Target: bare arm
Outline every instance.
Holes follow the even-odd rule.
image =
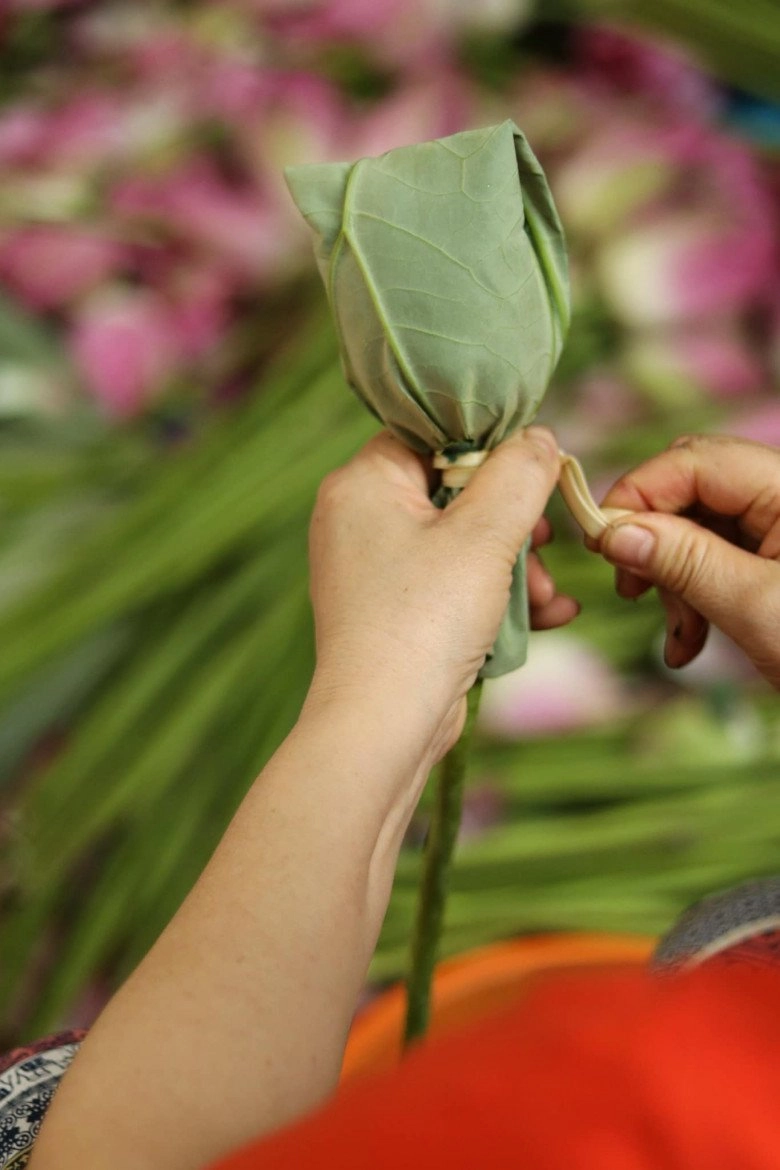
[[[495,636],[507,600],[513,559],[540,517],[558,472],[555,442],[545,432],[530,432],[507,442],[489,459],[457,502],[442,514],[429,503],[425,465],[385,434],[369,444],[353,463],[327,480],[312,523],[312,592],[317,629],[318,667],[297,726],[253,785],[200,880],[154,947],[97,1021],[59,1089],[28,1165],[35,1170],[193,1170],[251,1138],[281,1125],[322,1101],[335,1087],[350,1019],[385,913],[400,842],[431,766],[459,734],[465,696]],[[559,624],[576,612],[535,561],[530,580],[538,625]]]

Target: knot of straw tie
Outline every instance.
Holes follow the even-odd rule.
[[[581,465],[576,458],[561,450],[560,454],[561,466],[559,482],[559,490],[572,515],[588,536],[597,540],[612,521],[631,514],[630,510],[611,508],[600,508],[592,497]],[[488,454],[487,450],[472,450],[463,452],[453,457],[443,451],[436,454],[433,461],[434,468],[442,472],[442,483],[445,488],[458,489],[465,487],[476,470],[485,460]]]
[[[433,465],[435,469],[442,471],[442,485],[446,488],[461,489],[467,484],[475,471],[486,459],[488,452],[484,450],[473,450],[460,453],[453,458],[443,452],[439,452],[434,456]]]

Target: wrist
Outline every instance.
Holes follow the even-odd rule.
[[[447,710],[443,702],[421,694],[404,679],[379,675],[374,679],[338,676],[317,668],[296,726],[310,735],[324,736],[325,742],[340,745],[340,751],[353,767],[367,769],[366,777],[379,798],[383,794],[393,802],[405,802],[411,793],[416,802],[430,771],[442,755],[441,732],[447,721]]]
[[[449,713],[465,696],[476,677],[479,664],[475,664],[472,674],[452,660],[458,656],[442,650],[440,646],[435,654],[418,644],[412,645],[399,634],[396,640],[386,637],[371,642],[362,637],[356,645],[345,639],[331,639],[324,647],[318,644],[316,667],[309,693],[310,698],[342,701],[359,709],[378,710],[392,723],[395,733],[409,741],[414,738],[426,748],[434,738]]]

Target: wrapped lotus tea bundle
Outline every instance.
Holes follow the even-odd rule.
[[[533,420],[560,356],[570,317],[565,237],[543,172],[520,130],[510,120],[501,124],[401,148],[356,162],[295,167],[285,173],[292,195],[316,237],[315,252],[335,322],[345,376],[350,386],[389,430],[415,450],[433,453],[443,481],[435,499],[442,507],[463,487],[470,473],[507,434]],[[524,552],[516,565],[512,597],[498,639],[482,671],[483,677],[497,676],[521,666],[526,656],[528,623]]]

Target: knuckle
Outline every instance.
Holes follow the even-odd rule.
[[[694,598],[699,599],[707,594],[712,576],[710,569],[707,544],[695,530],[690,532],[685,532],[666,550],[661,554],[657,575],[664,585],[673,592],[687,599]]]
[[[749,510],[749,515],[745,517],[759,533],[764,534],[762,543],[777,545],[777,527],[780,523],[780,484],[775,479],[765,484],[754,498]]]
[[[673,450],[682,448],[689,449],[694,448],[706,443],[709,437],[698,433],[686,433],[676,438],[669,444],[668,449]]]
[[[697,452],[701,450],[710,451],[717,448],[741,443],[745,440],[738,439],[733,436],[714,432],[706,433],[694,432],[681,435],[670,444],[670,449],[680,448],[687,449]]]
[[[351,497],[351,478],[345,468],[340,468],[331,472],[324,478],[319,487],[316,500],[316,509],[319,513],[332,511],[341,507]]]

